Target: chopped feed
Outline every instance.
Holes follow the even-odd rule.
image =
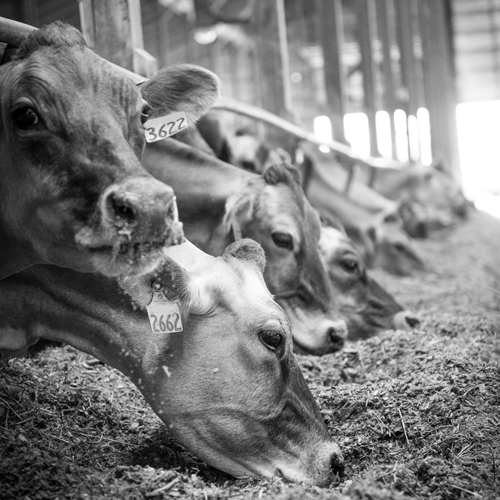
[[[414,332],[390,331],[368,340],[349,344],[342,352],[322,357],[299,356],[300,363],[332,434],[342,447],[347,464],[345,479],[338,487],[326,488],[289,484],[279,480],[237,480],[204,464],[173,440],[132,384],[116,371],[69,347],[47,349],[33,358],[2,361],[0,367],[0,499],[8,499],[228,499],[310,499],[357,500],[425,499],[497,499],[500,495],[500,221],[476,211],[461,225],[417,244],[429,264],[429,269],[412,277],[396,278],[377,272],[376,277],[406,306],[422,316],[422,326]]]

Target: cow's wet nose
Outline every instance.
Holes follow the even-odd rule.
[[[420,319],[414,314],[409,311],[400,311],[394,316],[393,325],[393,329],[409,330],[420,326]]]
[[[319,486],[329,486],[333,484],[338,484],[344,475],[344,459],[341,451],[338,445],[334,442],[330,441],[330,442],[315,445],[312,457],[311,464],[315,477],[313,482]]]
[[[330,323],[327,332],[327,337],[332,345],[338,350],[342,349],[347,338],[348,334],[348,328],[346,322],[341,320]]]
[[[129,179],[123,183],[110,186],[103,195],[102,211],[106,219],[121,228],[125,227],[130,228],[144,224],[150,229],[157,227],[160,232],[164,231],[165,221],[175,219],[174,214],[176,213],[173,188],[154,179],[144,178],[138,179]]]

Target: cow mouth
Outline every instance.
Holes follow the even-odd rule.
[[[150,242],[149,241],[132,243],[128,242],[122,242],[117,245],[119,246],[111,245],[105,245],[93,247],[87,247],[88,251],[93,254],[114,254],[119,258],[124,256],[131,257],[139,257],[143,254],[148,254],[159,250],[166,246],[167,239],[162,241]]]
[[[337,341],[329,341],[328,344],[320,347],[312,347],[306,346],[302,343],[295,337],[293,337],[294,353],[304,355],[313,355],[320,356],[337,352],[342,350],[345,344],[344,340],[340,339]]]
[[[102,261],[99,266],[105,268],[105,275],[109,272],[113,275],[125,272],[141,272],[159,259],[163,252],[164,248],[182,243],[183,238],[182,223],[177,223],[174,228],[170,228],[162,235],[155,235],[155,239],[148,239],[136,241],[128,235],[122,235],[113,242],[108,237],[103,241],[98,235],[94,242],[92,236],[85,235],[79,239],[77,236],[77,243],[87,251],[92,256]]]

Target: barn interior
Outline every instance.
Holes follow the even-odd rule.
[[[325,11],[322,2],[287,1],[280,13],[274,7],[257,5],[253,0],[211,1],[168,1],[144,0],[134,5],[134,37],[127,50],[123,48],[123,26],[116,26],[122,33],[111,46],[110,24],[105,15],[114,16],[113,12],[92,14],[100,5],[89,2],[34,1],[3,2],[0,8],[0,16],[38,27],[58,19],[93,32],[91,46],[104,57],[145,76],[166,65],[185,63],[198,64],[215,72],[222,80],[222,96],[254,105],[283,117],[323,139],[332,139],[348,144],[360,155],[424,162],[442,161],[461,184],[466,197],[486,211],[500,213],[498,195],[500,184],[496,167],[500,155],[492,135],[497,128],[497,108],[499,99],[498,40],[499,7],[494,0],[434,2],[386,2],[339,1]],[[228,129],[258,125],[232,113],[224,113]],[[131,55],[135,49],[135,64]]]
[[[417,326],[407,331],[396,328],[348,340],[342,350],[324,355],[297,353],[300,366],[331,433],[338,440],[346,462],[346,475],[328,487],[291,483],[282,479],[234,478],[200,460],[170,435],[130,381],[92,356],[65,345],[0,362],[0,471],[1,498],[131,498],[358,499],[494,499],[500,497],[500,252],[500,142],[495,134],[500,130],[500,0],[1,0],[0,18],[38,28],[59,19],[81,30],[89,47],[105,59],[136,74],[139,82],[150,78],[161,68],[187,63],[208,68],[221,79],[221,95],[211,108],[234,151],[242,135],[299,167],[307,197],[325,218],[338,216],[351,239],[350,221],[325,208],[318,188],[323,185],[360,205],[372,221],[399,200],[380,201],[355,189],[360,184],[372,190],[390,169],[401,173],[417,166],[439,172],[462,201],[459,212],[436,216],[425,233],[405,228],[405,234],[420,262],[402,270],[391,255],[377,267],[366,249],[360,250],[374,278],[420,320]],[[0,56],[5,64],[17,47],[0,24]],[[428,215],[439,204],[430,189],[420,210]],[[246,167],[260,173],[256,148]],[[315,162],[312,168],[303,159],[312,156]],[[23,26],[12,23],[9,33]]]

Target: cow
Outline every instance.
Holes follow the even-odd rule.
[[[31,33],[20,46],[14,59],[0,67],[0,208],[0,279],[35,263],[49,263],[85,272],[97,272],[113,277],[125,273],[142,273],[154,268],[161,257],[163,247],[179,240],[182,228],[173,222],[175,208],[173,188],[149,175],[139,163],[145,141],[143,123],[149,119],[180,110],[186,111],[187,120],[193,124],[219,95],[219,80],[212,72],[193,66],[183,66],[164,70],[150,81],[162,88],[161,98],[149,103],[133,83],[90,50],[78,30],[57,21]]]
[[[328,432],[320,412],[292,353],[292,335],[287,317],[266,288],[263,279],[265,256],[260,246],[252,240],[243,239],[228,246],[220,257],[209,256],[187,241],[163,250],[163,262],[150,273],[139,276],[125,276],[118,279],[91,273],[84,274],[56,266],[37,265],[0,281],[0,349],[13,352],[34,342],[41,337],[65,342],[116,368],[132,380],[148,403],[177,439],[197,456],[213,466],[234,476],[257,476],[270,478],[276,475],[290,481],[305,482],[325,486],[343,471],[342,453]],[[175,324],[179,319],[184,331],[154,331],[143,308],[150,302],[154,293],[161,293],[168,298]],[[137,307],[132,307],[130,296]]]
[[[426,166],[419,164],[412,164],[407,166],[380,168],[375,172],[373,189],[367,185],[369,179],[362,168],[357,169],[348,190],[348,196],[372,213],[379,212],[390,213],[400,218],[402,226],[409,236],[416,238],[426,238],[433,230],[449,226],[457,216],[465,216],[467,203],[456,183],[436,166]],[[347,170],[329,153],[320,153],[316,148],[305,146],[308,152],[314,156],[316,169],[320,170],[322,178],[339,191],[343,191],[348,181]]]
[[[267,286],[290,317],[295,341],[300,342],[309,353],[322,354],[340,349],[347,335],[346,323],[339,318],[331,285],[318,248],[321,226],[319,216],[303,195],[296,169],[285,164],[272,166],[261,175],[250,173],[221,161],[214,156],[176,140],[167,138],[150,144],[146,147],[142,160],[144,167],[158,179],[168,183],[174,189],[186,237],[205,252],[219,256],[227,244],[245,237],[251,238],[260,243],[266,252],[267,263],[264,275]]]
[[[466,217],[470,204],[464,196],[459,186],[445,170],[441,162],[437,160],[430,165],[426,165],[416,162],[403,169],[399,168],[385,168],[380,170],[374,178],[373,185],[374,189],[389,199],[396,200],[400,199],[415,203],[427,208],[432,216],[432,210],[436,211],[435,217],[443,216],[443,225],[450,216]]]
[[[416,162],[404,167],[396,166],[378,169],[373,177],[365,169],[361,169],[356,176],[361,182],[371,180],[374,189],[387,198],[398,202],[405,227],[409,231],[416,231],[415,237],[429,235],[434,231],[448,227],[467,216],[471,204],[465,198],[458,183],[453,180],[449,174],[445,172],[442,165],[438,160],[429,165],[425,165]],[[418,220],[418,227],[414,222]]]
[[[241,128],[236,131],[234,135],[227,137],[227,141],[231,151],[231,163],[250,172],[262,173],[267,166],[285,161],[291,162],[293,158],[283,149],[278,147],[274,148],[258,139],[256,135],[246,128]],[[204,130],[199,131],[204,135]]]
[[[416,316],[402,307],[367,271],[362,257],[360,253],[346,234],[341,224],[337,221],[329,219],[323,222],[319,247],[339,302],[340,312],[348,326],[348,340],[366,339],[384,330],[393,329],[409,330],[419,326],[420,322]]]
[[[321,227],[320,249],[334,290],[335,299],[338,305],[340,314],[348,323],[348,339],[366,338],[386,329],[409,329],[418,325],[418,319],[411,313],[405,310],[372,278],[367,276],[365,266],[359,252],[345,234],[343,227],[335,220],[333,229]],[[318,331],[313,329],[301,330],[301,334],[294,334],[295,344],[295,351],[299,353],[308,353],[318,340]],[[190,129],[181,141],[191,144],[213,156],[217,151],[211,149],[196,132],[196,128]],[[287,309],[290,316],[298,322],[306,323],[307,319],[299,306],[293,310]],[[350,262],[357,261],[356,269],[345,270],[345,255]],[[323,350],[315,348],[315,354],[325,354]],[[218,136],[220,131],[216,130]],[[267,166],[263,170],[271,167]]]
[[[382,212],[374,214],[328,184],[314,168],[307,193],[308,199],[321,215],[327,218],[338,218],[361,254],[368,268],[381,268],[394,275],[405,276],[417,271],[425,270],[426,266],[423,260],[414,248],[410,239],[402,229],[400,220],[397,215]]]
[[[426,267],[414,248],[410,240],[403,230],[403,223],[399,211],[399,204],[383,197],[366,186],[359,186],[362,190],[357,199],[352,199],[343,193],[343,178],[333,175],[330,157],[323,157],[316,146],[303,143],[297,156],[302,160],[298,166],[302,172],[304,192],[313,206],[325,217],[339,218],[350,236],[358,246],[364,258],[370,267],[381,267],[391,273],[398,275],[407,275]],[[287,153],[277,149],[272,149],[262,144],[252,133],[242,133],[230,139],[234,164],[249,171],[258,171],[280,158]],[[308,168],[301,168],[306,164]],[[345,172],[339,173],[345,176]]]

